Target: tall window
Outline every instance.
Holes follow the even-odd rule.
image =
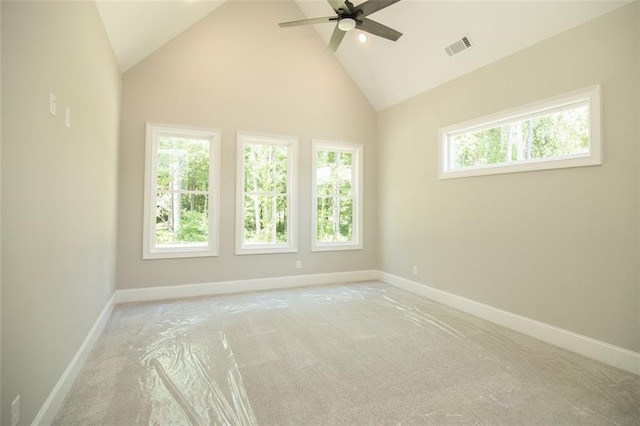
[[[600,93],[599,86],[589,88],[527,105],[511,110],[447,127],[440,130],[440,178],[449,178],[544,169],[583,166],[601,164]]]
[[[362,225],[363,219],[362,192],[362,145],[332,142],[313,141],[312,146],[312,251],[362,249]]]
[[[148,123],[146,129],[147,136],[146,145],[145,198],[143,259],[185,257],[212,256],[218,255],[219,168],[220,132],[215,130],[160,125]]]
[[[238,133],[237,201],[236,254],[287,252],[297,252],[296,229],[297,200],[296,196],[297,152],[298,141],[294,138],[269,136],[244,133]]]

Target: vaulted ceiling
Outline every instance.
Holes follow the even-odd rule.
[[[528,1],[516,0],[501,1],[403,0],[368,17],[402,32],[403,36],[395,43],[370,35],[365,43],[359,42],[355,30],[348,33],[335,54],[375,108],[381,110],[488,64],[622,6],[630,1],[603,0]],[[225,1],[193,0],[168,0],[163,1],[143,0],[98,0],[97,5],[121,69],[124,72],[208,14],[213,13]],[[295,0],[301,10],[300,19],[329,16],[335,14],[326,0]],[[473,47],[453,57],[447,56],[444,47],[467,35],[473,43]],[[328,44],[333,29],[333,23],[314,25],[320,37]],[[300,28],[282,28],[294,37]]]

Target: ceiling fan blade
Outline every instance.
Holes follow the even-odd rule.
[[[369,0],[359,5],[354,8],[356,13],[361,10],[359,17],[364,17],[374,13],[393,4],[401,0]]]
[[[335,17],[324,17],[318,18],[307,19],[295,21],[280,23],[279,24],[280,27],[290,27],[306,25],[330,22],[338,19]]]
[[[398,40],[402,35],[402,33],[398,31],[377,22],[367,18],[358,18],[357,23],[357,29],[389,40],[394,41]]]
[[[336,25],[329,43],[327,47],[327,51],[335,52],[343,39],[346,33],[345,31],[340,30],[338,26]]]
[[[344,0],[327,0],[333,9],[336,13],[337,14],[341,14],[340,9],[344,12],[350,12],[350,10]]]

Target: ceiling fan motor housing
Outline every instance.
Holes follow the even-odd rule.
[[[356,26],[356,22],[353,18],[347,17],[343,18],[341,18],[338,23],[338,26],[340,30],[345,31],[349,31],[355,28]]]

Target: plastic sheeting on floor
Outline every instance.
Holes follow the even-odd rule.
[[[118,305],[54,422],[61,425],[128,425],[133,424],[222,425],[462,423],[483,424],[640,424],[640,377],[598,363],[380,283],[353,284],[126,305]]]

